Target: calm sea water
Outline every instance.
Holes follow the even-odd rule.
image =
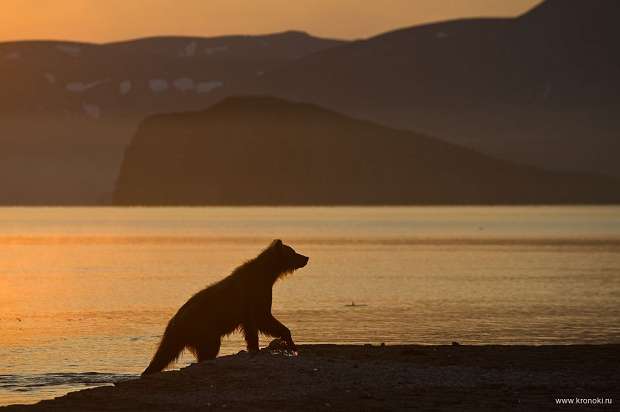
[[[620,342],[620,207],[387,207],[383,208],[0,208],[0,404],[29,403],[92,385],[98,385],[138,375],[148,363],[169,316],[194,292],[230,273],[241,262],[256,255],[272,238],[280,238],[311,258],[310,265],[275,285],[273,313],[289,326],[298,343],[402,343],[447,344],[455,340],[465,344],[559,344]],[[225,340],[221,354],[234,353],[245,347],[240,336],[233,336]],[[187,355],[178,363],[180,367],[193,360]]]

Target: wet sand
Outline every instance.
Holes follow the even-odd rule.
[[[298,356],[290,356],[285,352],[265,349],[258,355],[251,357],[245,352],[190,366],[181,370],[157,374],[144,378],[120,382],[115,385],[84,390],[29,406],[8,406],[7,411],[191,411],[218,409],[243,411],[248,410],[270,411],[275,410],[306,411],[330,410],[432,410],[476,411],[519,410],[615,410],[620,402],[620,345],[534,346],[440,346],[300,345]],[[600,404],[565,406],[556,406],[555,398],[612,398],[613,405]]]

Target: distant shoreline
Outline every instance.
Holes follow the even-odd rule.
[[[612,236],[604,235],[587,237],[580,236],[530,237],[510,236],[466,237],[429,236],[425,237],[392,237],[378,238],[360,237],[356,238],[336,237],[307,237],[289,238],[291,242],[316,245],[373,245],[396,246],[486,246],[573,246],[577,247],[592,246],[620,246],[620,236]],[[269,241],[270,237],[250,236],[232,236],[220,237],[200,235],[139,235],[127,236],[110,234],[104,235],[82,235],[78,234],[64,235],[43,234],[13,235],[0,234],[0,244],[25,245],[68,244],[162,244],[208,244],[221,243],[244,244],[263,244]]]
[[[620,344],[596,345],[502,346],[468,346],[455,344],[450,346],[399,345],[395,346],[349,345],[301,345],[298,357],[265,350],[253,358],[244,352],[174,371],[119,383],[111,386],[83,390],[33,405],[13,405],[2,409],[9,411],[43,411],[52,410],[75,411],[104,410],[205,410],[209,409],[244,410],[292,410],[299,411],[334,410],[401,410],[408,409],[459,410],[463,411],[516,409],[521,410],[554,409],[558,398],[611,399],[614,404],[620,402],[620,377],[616,369],[620,361]]]

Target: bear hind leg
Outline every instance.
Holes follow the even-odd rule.
[[[208,360],[215,359],[219,352],[221,344],[220,338],[215,339],[210,339],[206,341],[201,343],[195,347],[195,354],[198,362],[202,362]]]

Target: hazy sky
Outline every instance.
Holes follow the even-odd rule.
[[[275,32],[293,29],[303,30],[315,35],[327,37],[350,38],[366,37],[396,28],[427,22],[467,16],[507,16],[521,14],[541,0],[0,0],[0,41],[22,39],[66,39],[98,42],[155,35],[170,34],[210,36],[224,34],[250,34]]]

